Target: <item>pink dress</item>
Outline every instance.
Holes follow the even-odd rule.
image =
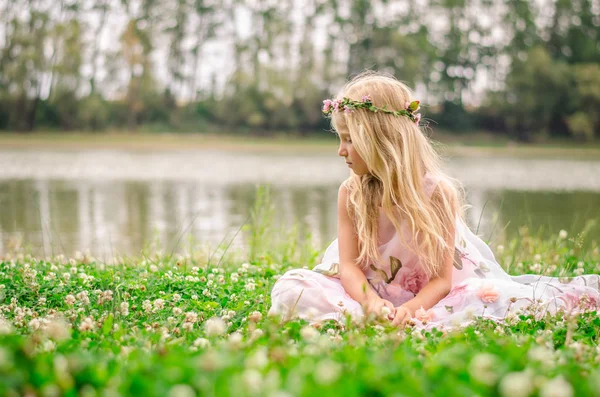
[[[522,308],[529,307],[541,318],[546,312],[554,313],[560,308],[567,310],[597,310],[600,304],[600,276],[593,274],[567,278],[560,278],[530,274],[518,276],[509,276],[497,262],[489,247],[458,218],[456,222],[455,247],[452,288],[449,294],[425,313],[421,313],[413,320],[417,328],[449,328],[466,325],[478,316],[500,321]],[[270,315],[277,314],[285,318],[300,317],[313,323],[329,319],[345,322],[346,315],[350,314],[353,320],[360,321],[364,315],[361,305],[346,293],[338,274],[339,262],[338,240],[336,238],[326,250],[321,264],[312,269],[291,269],[279,278],[272,289]],[[379,225],[379,250],[382,259],[377,263],[371,264],[365,274],[370,286],[381,297],[398,306],[410,300],[427,284],[428,280],[415,254],[399,241],[399,236],[392,223],[384,214],[380,212]],[[427,175],[424,179],[423,188],[430,197],[437,184],[435,179]],[[402,234],[407,243],[412,244],[407,223],[401,223]]]

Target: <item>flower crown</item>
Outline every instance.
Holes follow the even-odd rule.
[[[362,101],[355,101],[345,97],[342,99],[327,99],[323,101],[323,105],[322,112],[326,115],[331,115],[334,111],[336,112],[343,111],[347,113],[351,113],[356,109],[366,109],[376,113],[381,112],[392,114],[395,116],[405,116],[418,125],[421,118],[421,113],[416,113],[420,107],[420,101],[406,102],[405,109],[395,111],[387,109],[387,105],[384,105],[381,109],[373,105],[371,97],[367,95],[362,97]]]

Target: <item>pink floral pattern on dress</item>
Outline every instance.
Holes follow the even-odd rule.
[[[492,303],[498,300],[498,299],[500,295],[499,291],[493,285],[487,284],[482,285],[476,294],[483,302],[488,303]]]
[[[411,292],[416,295],[428,282],[428,278],[426,274],[422,271],[416,268],[403,268],[400,273],[399,285],[405,290]]]

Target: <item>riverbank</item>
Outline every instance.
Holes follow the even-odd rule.
[[[162,134],[148,133],[131,134],[119,133],[93,134],[87,133],[36,133],[28,134],[6,133],[0,135],[0,150],[17,150],[42,149],[75,151],[88,150],[176,151],[206,149],[210,150],[278,152],[283,150],[321,152],[328,152],[336,149],[337,139],[334,134],[330,136],[305,138],[279,134],[267,137],[209,133],[201,134],[161,133]],[[600,159],[600,144],[579,144],[569,141],[549,141],[544,143],[522,144],[489,134],[456,135],[440,133],[435,133],[431,136],[440,151],[446,156],[475,157],[496,156],[519,157],[536,157],[551,158],[562,157],[582,159]]]

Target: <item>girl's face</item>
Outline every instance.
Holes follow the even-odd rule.
[[[360,175],[364,175],[369,173],[367,165],[355,150],[352,144],[352,141],[348,129],[342,125],[337,125],[338,134],[340,139],[340,145],[338,151],[338,155],[345,158],[346,164],[347,162],[349,168],[353,170],[355,174]]]

